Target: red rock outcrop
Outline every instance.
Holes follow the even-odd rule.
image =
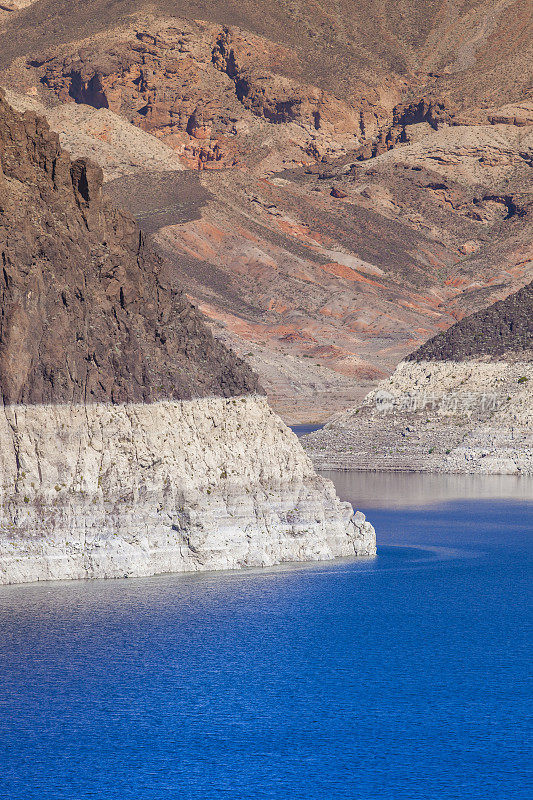
[[[276,65],[296,60],[290,51],[267,40],[232,28],[174,20],[150,30],[139,28],[111,41],[89,42],[60,56],[32,58],[29,63],[37,72],[43,85],[52,90],[61,102],[75,102],[113,110],[144,130],[162,138],[179,152],[188,166],[202,168],[233,166],[247,161],[250,149],[249,128],[255,118],[277,125],[295,124],[302,129],[301,155],[321,157],[329,150],[357,146],[363,138],[376,134],[388,116],[384,109],[362,97],[354,106],[323,90],[276,72]],[[283,141],[278,141],[278,149],[283,150]]]
[[[269,68],[273,60],[271,52],[263,46],[263,54],[256,41],[246,41],[239,32],[225,28],[218,37],[212,55],[213,64],[228,75],[234,82],[237,96],[241,103],[254,114],[276,124],[295,122],[313,130],[344,134],[350,134],[358,138],[362,135],[361,113],[376,114],[365,100],[361,109],[353,108],[330,93],[274,73]],[[292,59],[289,53],[279,53],[286,61]]]
[[[364,160],[380,155],[400,143],[404,143],[410,140],[409,130],[414,126],[424,125],[431,129],[436,130],[443,125],[453,124],[454,113],[449,110],[443,100],[439,100],[423,97],[416,101],[398,104],[393,111],[392,124],[382,129],[378,137],[372,142],[368,142],[358,153],[359,160]]]

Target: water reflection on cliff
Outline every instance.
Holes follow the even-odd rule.
[[[350,501],[357,508],[373,508],[414,507],[457,500],[480,500],[501,499],[533,502],[533,477],[514,475],[465,475],[398,472],[381,472],[329,470],[320,473],[333,481],[341,499]]]

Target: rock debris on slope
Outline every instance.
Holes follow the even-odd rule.
[[[0,95],[0,395],[0,583],[72,578],[148,575],[162,572],[230,568],[375,553],[375,533],[363,515],[337,499],[333,485],[317,475],[295,436],[269,408],[252,371],[211,334],[198,313],[165,273],[165,264],[147,247],[132,218],[102,199],[102,170],[86,160],[71,160],[41,117],[15,112]]]

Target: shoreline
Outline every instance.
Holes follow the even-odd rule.
[[[424,473],[491,474],[533,474],[533,412],[532,391],[533,375],[531,362],[518,360],[496,361],[471,359],[461,362],[425,361],[405,361],[400,363],[391,377],[381,382],[373,392],[369,393],[362,404],[337,415],[321,430],[302,437],[302,443],[317,469],[373,470],[383,472],[408,471]]]
[[[297,438],[270,409],[264,397],[255,395],[228,399],[218,398],[151,403],[17,406],[5,407],[0,422],[0,583],[32,582],[36,580],[137,576],[163,573],[262,566],[291,561],[327,560],[342,556],[375,554],[375,531],[364,515],[338,499],[332,482],[318,475]]]

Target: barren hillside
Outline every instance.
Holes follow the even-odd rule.
[[[175,279],[211,320],[214,332],[255,366],[273,404],[290,421],[321,419],[359,399],[407,353],[466,314],[484,307],[526,284],[532,277],[533,25],[530,2],[501,0],[301,3],[78,2],[66,3],[41,0],[0,20],[0,78],[16,108],[33,107],[45,115],[73,156],[89,156],[104,167],[107,194],[130,209],[154,244],[173,265]]]

